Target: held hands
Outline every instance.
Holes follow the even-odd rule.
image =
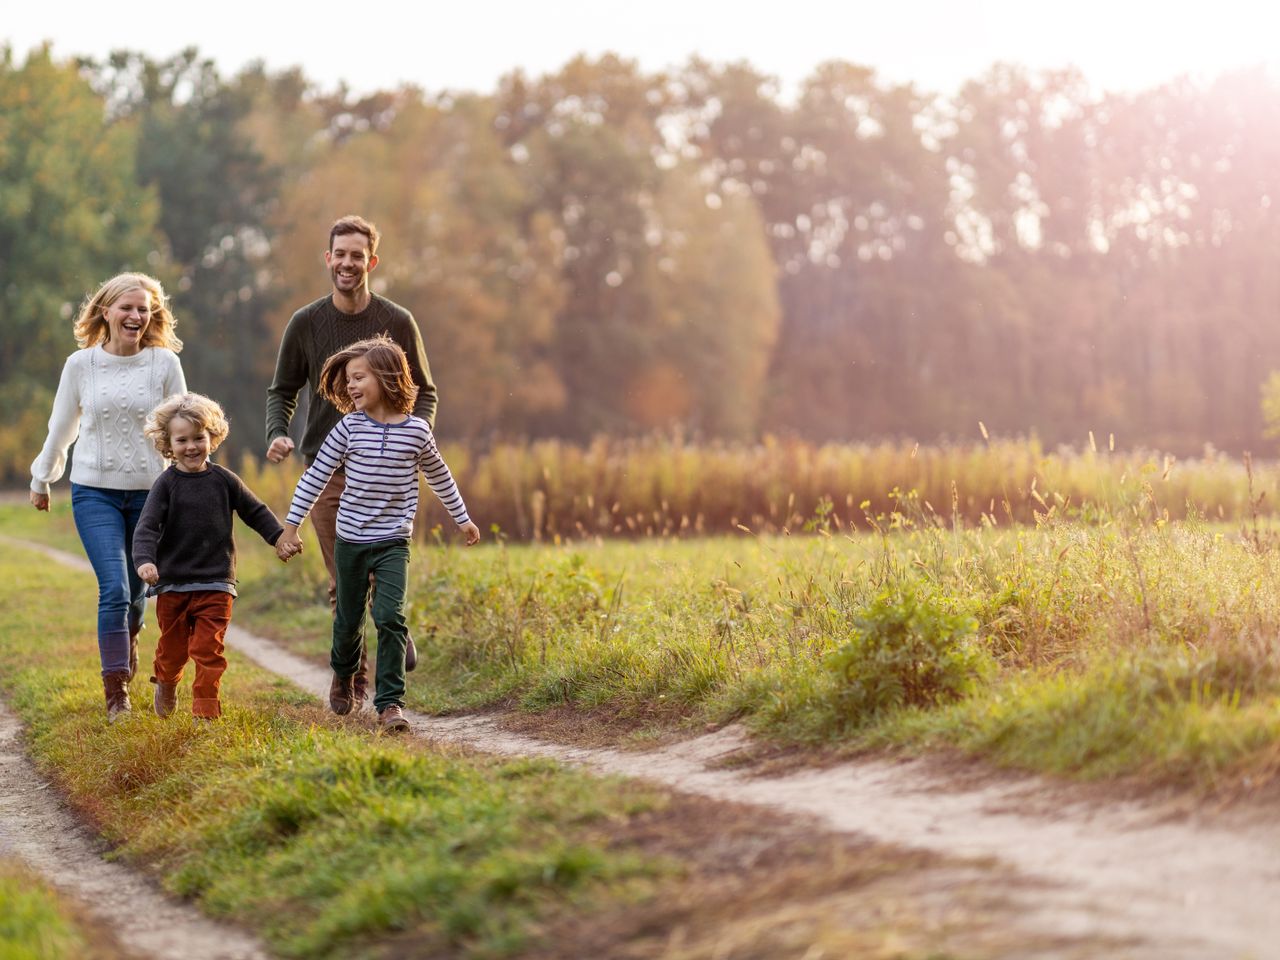
[[[282,436],[273,440],[269,446],[265,457],[272,463],[279,463],[286,459],[292,452],[295,447],[293,440],[286,436]]]
[[[458,528],[465,534],[465,541],[467,546],[472,546],[479,542],[481,538],[480,532],[475,523],[469,520]]]
[[[149,585],[153,586],[159,581],[158,570],[155,564],[146,563],[141,565],[137,569],[137,573],[140,579]]]
[[[287,562],[293,557],[300,554],[304,550],[296,527],[286,526],[285,531],[277,540],[275,546],[277,557],[283,562]]]
[[[48,494],[37,493],[34,491],[30,491],[29,498],[32,505],[39,511],[48,511],[50,506],[50,499]]]

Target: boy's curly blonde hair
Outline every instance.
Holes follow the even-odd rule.
[[[223,410],[219,404],[206,396],[194,393],[171,395],[150,412],[144,426],[144,432],[165,459],[173,460],[169,427],[171,420],[180,417],[208,433],[210,438],[210,453],[216,450],[229,434],[229,425]]]

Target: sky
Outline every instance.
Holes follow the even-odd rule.
[[[127,0],[107,5],[99,0],[9,0],[22,11],[0,25],[0,38],[21,59],[30,48],[49,40],[56,57],[101,56],[116,48],[140,49],[158,59],[194,44],[227,74],[256,59],[278,69],[300,65],[308,77],[328,90],[341,81],[358,94],[411,83],[428,90],[492,90],[500,76],[518,67],[533,75],[552,71],[577,54],[620,53],[652,71],[682,63],[693,53],[715,62],[744,60],[779,79],[784,93],[793,92],[815,65],[834,58],[871,66],[888,82],[912,82],[924,89],[948,93],[998,60],[1035,68],[1079,67],[1098,90],[1134,91],[1184,74],[1207,79],[1225,71],[1262,65],[1280,73],[1280,6],[1251,0],[887,0],[787,0],[765,3],[760,0],[542,0],[451,0],[389,0],[355,3],[345,0],[228,0],[215,4]]]

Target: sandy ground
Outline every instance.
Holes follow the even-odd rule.
[[[647,752],[566,746],[503,730],[499,718],[485,716],[431,717],[409,714],[415,734],[498,754],[545,756],[605,773],[644,778],[686,792],[813,817],[830,829],[961,858],[989,857],[1017,871],[1008,895],[1019,903],[1028,927],[1065,936],[1102,937],[1124,945],[1105,955],[1143,960],[1266,960],[1280,955],[1280,830],[1261,809],[1187,812],[1154,802],[1067,799],[1077,793],[1036,777],[953,778],[926,761],[862,760],[766,777],[734,769],[723,763],[748,743],[740,731],[731,728]],[[329,671],[233,625],[227,645],[321,699],[327,699]],[[23,543],[73,567],[89,569],[85,559],[35,544]],[[14,828],[0,824],[0,851]],[[5,799],[0,814],[6,823],[14,804]],[[11,778],[7,764],[2,772],[7,791]]]

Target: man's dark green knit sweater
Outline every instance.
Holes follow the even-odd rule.
[[[405,350],[413,378],[419,389],[413,412],[434,428],[437,397],[420,331],[411,313],[392,301],[374,294],[367,308],[358,314],[345,314],[335,307],[330,294],[296,311],[285,330],[278,355],[274,379],[268,390],[266,429],[267,443],[288,434],[289,425],[297,406],[297,395],[304,385],[310,387],[307,421],[301,444],[301,452],[307,465],[311,463],[327,435],[343,415],[316,391],[325,361],[332,355],[358,341],[385,333]]]

